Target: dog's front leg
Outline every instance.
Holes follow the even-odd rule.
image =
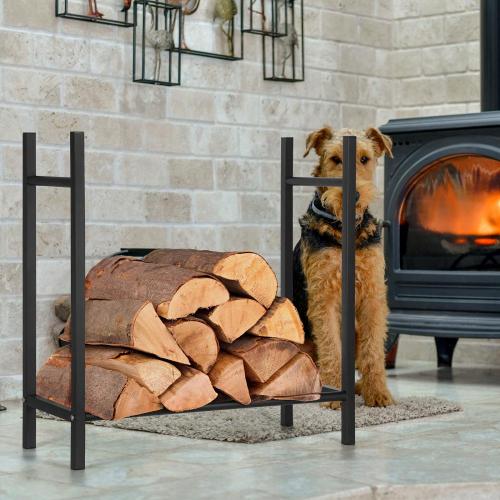
[[[393,400],[386,383],[384,343],[386,335],[388,309],[386,301],[386,291],[384,279],[384,266],[382,252],[378,249],[372,251],[370,250],[365,251],[363,257],[359,259],[359,266],[365,269],[360,269],[364,281],[363,286],[358,289],[360,293],[357,316],[357,335],[356,364],[362,378],[357,388],[363,397],[367,406],[387,406],[393,404]]]
[[[310,299],[308,309],[308,316],[311,324],[313,337],[315,342],[321,379],[323,384],[339,389],[341,386],[341,359],[340,328],[340,311],[338,302],[327,301],[323,299],[318,300]],[[341,407],[339,402],[324,403],[324,406],[335,409]]]

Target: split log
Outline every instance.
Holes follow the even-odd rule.
[[[200,371],[190,367],[182,366],[180,369],[182,375],[160,398],[161,403],[169,410],[173,412],[181,412],[196,409],[206,405],[212,401],[217,397],[217,393],[215,392],[208,376]]]
[[[85,360],[86,364],[95,366],[119,372],[135,380],[141,385],[157,396],[163,394],[177,379],[181,377],[181,372],[174,366],[168,362],[122,348],[99,347],[95,346],[87,346],[85,349]],[[56,352],[53,357],[63,357],[71,359],[71,352],[68,346],[66,346]]]
[[[265,382],[282,367],[298,354],[299,350],[297,346],[293,343],[277,339],[268,339],[249,336],[245,336],[230,344],[223,344],[223,349],[233,355],[243,360],[244,363],[246,376],[249,381],[262,383]]]
[[[207,274],[174,266],[153,264],[149,264],[129,257],[117,256],[104,259],[90,270],[86,279],[86,297],[90,299],[139,299],[151,301],[157,310],[158,314],[167,319],[178,319],[194,313],[201,308],[210,308],[221,304],[229,300],[229,293],[222,283]]]
[[[189,360],[175,341],[171,334],[156,313],[151,302],[140,300],[130,300],[86,300],[85,317],[85,343],[92,345],[101,345],[129,347],[136,350],[156,355],[161,358],[189,365]],[[68,322],[61,340],[70,341],[70,321]]]
[[[85,369],[85,411],[102,419],[113,420],[160,410],[162,407],[158,398],[135,380],[117,371],[110,370],[97,366],[86,364]],[[71,408],[71,359],[67,357],[52,356],[42,367],[37,376],[37,395],[59,404],[67,408]]]
[[[245,405],[250,404],[251,400],[245,374],[244,364],[242,360],[230,354],[225,353],[221,353],[218,358],[217,362],[210,372],[209,376],[213,386],[221,391],[236,401]]]
[[[275,373],[267,382],[260,384],[255,384],[250,387],[250,396],[265,399],[274,399],[291,400],[312,401],[320,398],[321,390],[321,383],[318,368],[308,354],[301,352]]]
[[[252,299],[232,297],[229,301],[214,308],[206,313],[199,313],[199,316],[209,323],[214,329],[220,341],[231,343],[240,337],[259,321],[266,313],[266,309],[258,302]]]
[[[216,252],[205,250],[175,249],[162,249],[153,251],[144,258],[145,262],[180,266],[184,268],[205,272],[213,275],[220,279],[233,294],[247,296],[256,300],[267,308],[272,304],[277,292],[277,279],[271,267],[260,255],[249,252]]]
[[[270,308],[261,320],[249,330],[249,333],[261,337],[266,337],[277,338],[291,341],[300,344],[304,343],[304,330],[302,322],[298,313],[294,305],[289,299],[282,297],[277,297]]]
[[[193,316],[182,319],[166,322],[167,327],[180,347],[187,356],[194,367],[206,373],[209,372],[216,362],[219,351],[219,344],[214,329],[201,319]]]

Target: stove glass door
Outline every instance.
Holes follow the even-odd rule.
[[[475,155],[460,155],[443,158],[431,164],[410,182],[401,205],[399,217],[400,225],[400,261],[401,269],[413,270],[472,271],[500,271],[500,161],[487,157]]]

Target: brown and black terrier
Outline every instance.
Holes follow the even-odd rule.
[[[375,128],[369,128],[364,131],[345,129],[334,131],[328,126],[310,134],[307,138],[305,156],[314,148],[320,159],[312,174],[317,177],[341,177],[343,167],[343,135],[353,135],[357,136],[356,254],[356,367],[361,376],[356,385],[356,393],[362,395],[367,406],[386,406],[394,403],[386,383],[384,352],[387,312],[384,257],[381,242],[380,225],[367,208],[374,198],[376,191],[373,180],[378,159],[385,153],[391,155],[392,141]],[[301,236],[294,253],[294,299],[307,331],[315,343],[318,362],[323,383],[337,388],[341,387],[341,265],[342,217],[342,189],[337,187],[320,187],[316,191],[308,210],[300,220]],[[325,405],[332,408],[339,408],[338,401]]]

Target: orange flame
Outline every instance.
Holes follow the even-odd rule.
[[[454,242],[461,244],[463,234],[481,237],[474,240],[476,244],[486,246],[498,243],[498,238],[490,238],[500,234],[500,162],[492,159],[468,155],[441,160],[432,165],[412,184],[401,213],[401,221],[412,220],[425,229],[440,233],[458,235]]]

